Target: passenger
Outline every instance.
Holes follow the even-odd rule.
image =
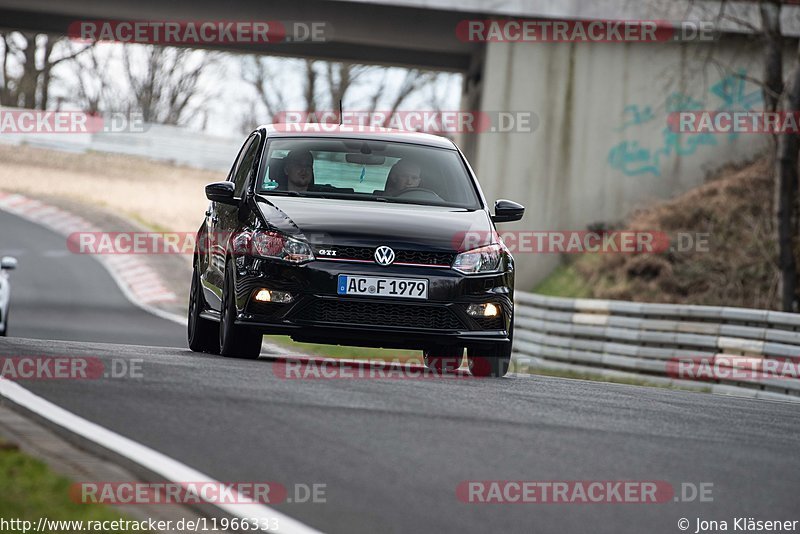
[[[420,187],[421,181],[421,168],[418,164],[405,160],[399,160],[392,167],[388,175],[384,191],[384,194],[388,196],[397,196],[406,190]]]
[[[287,190],[290,191],[304,192],[308,191],[314,180],[313,165],[314,161],[313,156],[309,150],[291,150],[284,159],[284,172],[287,178]]]

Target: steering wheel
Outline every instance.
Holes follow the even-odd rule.
[[[437,193],[429,189],[424,188],[420,187],[415,187],[413,188],[408,188],[396,194],[395,198],[405,197],[407,196],[411,199],[417,198],[418,199],[423,200],[427,198],[435,200],[444,201]],[[421,195],[418,193],[422,193]]]

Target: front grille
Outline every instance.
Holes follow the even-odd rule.
[[[455,254],[446,252],[431,252],[407,250],[395,250],[395,263],[401,263],[450,266],[454,260]],[[316,255],[321,259],[349,259],[365,261],[374,261],[375,248],[368,247],[336,246],[322,246],[317,247],[317,250],[322,249],[332,249],[336,251],[336,256],[330,256]]]
[[[392,304],[372,302],[328,300],[316,300],[312,303],[292,314],[291,319],[297,321],[311,321],[319,323],[333,323],[355,325],[404,327],[413,328],[443,330],[459,330],[465,328],[457,316],[449,308],[442,306],[427,306],[411,304]]]
[[[452,264],[455,255],[451,253],[430,252],[412,251],[396,251],[396,258],[395,263],[409,263],[416,264],[439,265],[445,265],[449,266]]]
[[[327,258],[334,259],[344,259],[367,260],[374,261],[374,249],[363,247],[336,247],[320,246],[319,249],[332,249],[336,250],[336,256],[334,257],[322,256],[323,259]]]

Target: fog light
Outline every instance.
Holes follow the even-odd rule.
[[[487,303],[483,304],[470,304],[467,309],[468,314],[474,317],[496,317],[499,313],[499,308],[495,304],[491,303]]]
[[[260,302],[287,303],[292,302],[293,297],[290,293],[262,288],[255,294],[254,299],[255,301]]]

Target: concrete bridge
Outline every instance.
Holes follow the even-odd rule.
[[[509,132],[472,134],[458,139],[470,157],[490,201],[505,196],[527,205],[526,220],[508,228],[522,230],[582,230],[593,223],[615,223],[634,209],[702,183],[705,173],[726,162],[749,159],[766,145],[762,135],[679,135],[667,130],[666,115],[673,110],[751,110],[763,105],[759,87],[747,80],[760,75],[758,42],[737,24],[716,20],[719,3],[673,0],[656,10],[649,2],[621,0],[405,0],[229,0],[223,3],[209,0],[69,0],[0,0],[0,27],[67,34],[70,22],[89,19],[323,21],[326,25],[326,41],[239,46],[226,44],[225,48],[293,56],[439,69],[463,72],[462,110],[532,112],[538,117],[538,128],[532,133]],[[462,20],[507,17],[546,19],[607,19],[716,21],[721,34],[714,41],[654,43],[596,43],[470,42],[457,38],[456,27]],[[518,284],[526,290],[547,274],[560,260],[556,255],[518,253]],[[783,7],[785,34],[800,35],[798,7]],[[739,18],[758,24],[756,7],[753,3],[732,4]]]

